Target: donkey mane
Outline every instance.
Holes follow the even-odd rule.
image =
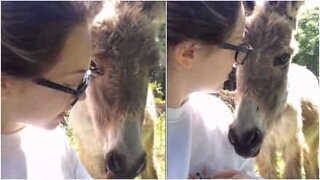
[[[110,19],[104,21],[93,27],[93,41],[94,55],[98,58],[107,59],[115,63],[119,62],[121,64],[125,62],[132,64],[134,62],[138,61],[141,63],[145,63],[148,65],[153,65],[158,59],[158,51],[154,36],[155,36],[151,26],[149,24],[151,19],[142,13],[141,12],[142,10],[140,6],[132,6],[126,5],[118,6],[118,7],[116,16]],[[141,49],[145,49],[148,51],[141,51]],[[119,52],[126,52],[122,53]]]
[[[144,108],[144,103],[138,98],[143,96],[147,92],[143,89],[141,89],[141,77],[148,77],[148,72],[158,64],[159,56],[154,32],[150,24],[151,20],[148,16],[142,13],[142,7],[134,4],[121,3],[116,9],[117,13],[114,17],[105,20],[97,24],[92,28],[93,50],[93,60],[98,60],[107,65],[108,79],[108,83],[103,85],[107,87],[105,91],[96,92],[102,98],[96,98],[96,102],[108,105],[109,109],[97,110],[96,118],[100,120],[102,124],[108,123],[105,121],[118,121],[129,112],[134,112]],[[104,105],[99,105],[95,108],[104,107]],[[147,83],[149,79],[145,79],[143,83]]]

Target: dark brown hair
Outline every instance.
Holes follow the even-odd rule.
[[[84,24],[87,22],[87,2],[66,1],[64,2],[8,2],[1,2],[1,66],[2,73],[10,76],[17,77],[28,78],[38,76],[45,72],[55,64],[67,38],[68,33],[77,25]]]
[[[205,43],[210,44],[219,44],[224,40],[229,37],[235,26],[236,22],[238,18],[238,13],[240,9],[240,1],[231,1],[225,2],[215,1],[211,2],[193,1],[187,1],[183,2],[179,1],[175,2],[170,0],[167,4],[167,27],[168,43],[175,44],[187,39],[191,39],[198,40]]]

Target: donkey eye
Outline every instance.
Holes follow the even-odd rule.
[[[97,63],[93,60],[91,60],[90,65],[90,70],[92,71],[93,75],[103,75],[104,74],[102,70],[100,70],[102,69],[98,67]]]
[[[259,106],[257,106],[256,111],[258,112],[260,110]]]
[[[275,66],[282,65],[286,64],[290,59],[291,55],[287,53],[285,53],[275,58],[273,65]]]

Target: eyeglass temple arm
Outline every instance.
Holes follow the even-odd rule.
[[[252,48],[247,48],[239,46],[236,46],[232,44],[226,43],[222,43],[220,46],[220,47],[234,50],[238,51],[245,52],[245,53],[249,51],[252,51]]]
[[[43,78],[38,78],[32,81],[36,82],[34,83],[41,85],[46,86],[50,88],[65,92],[70,94],[75,95],[78,93],[77,90],[67,87],[61,85],[47,80]]]

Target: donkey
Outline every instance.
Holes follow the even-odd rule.
[[[244,65],[237,67],[237,105],[235,117],[235,121],[231,124],[228,135],[230,143],[233,144],[235,151],[240,155],[244,157],[252,157],[257,156],[256,160],[259,170],[261,176],[268,178],[279,178],[280,174],[277,171],[276,150],[281,151],[285,166],[283,178],[302,178],[302,166],[304,166],[305,174],[305,178],[319,178],[318,155],[320,99],[319,94],[320,90],[317,78],[308,70],[301,66],[291,63],[291,58],[293,55],[293,50],[290,46],[296,24],[296,18],[298,10],[303,2],[290,2],[286,1],[278,2],[274,1],[264,2],[261,7],[251,8],[253,11],[246,21],[246,28],[244,42],[249,43],[253,49]]]
[[[91,66],[94,76],[86,92],[86,97],[84,101],[78,103],[73,109],[69,117],[69,122],[75,134],[79,141],[80,159],[91,175],[95,178],[132,178],[138,175],[145,169],[146,165],[152,166],[152,160],[148,162],[145,160],[149,157],[143,149],[141,141],[142,126],[144,122],[152,122],[150,118],[154,119],[155,115],[148,108],[154,107],[154,102],[146,99],[151,99],[153,98],[150,88],[148,93],[148,85],[153,69],[157,67],[159,58],[159,51],[156,42],[154,27],[152,27],[152,19],[144,12],[146,10],[141,2],[120,2],[115,4],[115,15],[103,19],[95,23],[92,28],[93,50],[93,57]],[[94,7],[98,9],[102,7],[98,6]],[[148,7],[153,4],[149,2]]]

